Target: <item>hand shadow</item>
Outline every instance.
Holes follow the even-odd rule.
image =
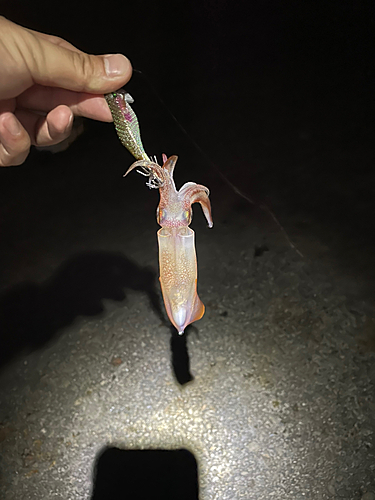
[[[144,291],[148,296],[151,306],[165,324],[165,318],[161,308],[160,299],[155,286],[155,273],[148,267],[143,268],[119,253],[103,252],[87,252],[70,258],[47,280],[41,284],[26,282],[5,291],[0,297],[0,368],[16,354],[26,348],[31,349],[39,348],[55,336],[56,332],[72,323],[77,316],[94,316],[103,312],[103,299],[122,301],[126,298],[124,289],[128,288],[139,291]]]

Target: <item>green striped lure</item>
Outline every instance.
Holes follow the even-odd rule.
[[[150,188],[160,188],[164,181],[158,177],[157,173],[147,166],[148,163],[152,164],[152,161],[146,153],[141,140],[139,124],[137,117],[130,105],[135,100],[123,89],[119,89],[118,91],[106,94],[105,98],[111,112],[117,134],[122,144],[138,161],[142,160],[146,163],[137,172],[150,178],[146,184]]]
[[[144,149],[141,139],[139,125],[137,117],[130,105],[135,100],[123,89],[105,95],[105,98],[110,109],[118,136],[121,142],[137,160],[146,160],[151,161]]]

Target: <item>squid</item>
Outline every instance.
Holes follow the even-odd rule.
[[[213,224],[208,187],[192,182],[186,182],[178,191],[174,183],[173,174],[178,157],[174,155],[169,158],[163,153],[163,165],[159,165],[156,159],[150,159],[145,152],[141,141],[138,122],[135,114],[129,104],[134,100],[122,89],[116,93],[106,94],[106,100],[111,110],[117,132],[121,142],[133,155],[137,161],[130,166],[124,177],[136,168],[138,173],[148,177],[146,185],[150,188],[159,189],[160,199],[156,214],[157,221],[161,228],[157,233],[159,256],[160,283],[165,307],[169,319],[177,331],[179,335],[183,335],[185,330],[188,325],[202,318],[205,308],[197,293],[197,261],[195,247],[195,233],[189,226],[192,219],[192,204],[196,203],[200,204],[209,227],[213,228]]]

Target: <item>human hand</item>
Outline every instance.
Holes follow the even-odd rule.
[[[121,54],[97,56],[87,54],[79,50],[63,39],[23,28],[0,16],[0,166],[19,165],[25,161],[31,145],[42,146],[49,146],[59,143],[68,137],[71,131],[74,115],[110,122],[112,117],[103,95],[119,88],[131,79],[132,69],[129,60]]]

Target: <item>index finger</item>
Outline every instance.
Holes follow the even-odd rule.
[[[47,113],[61,104],[68,106],[76,116],[81,116],[101,121],[112,122],[112,116],[105,100],[102,94],[92,94],[81,92],[76,92],[58,88],[50,87],[46,87],[39,85],[34,85],[17,98],[17,107],[23,109],[31,110],[37,112],[43,112]]]

